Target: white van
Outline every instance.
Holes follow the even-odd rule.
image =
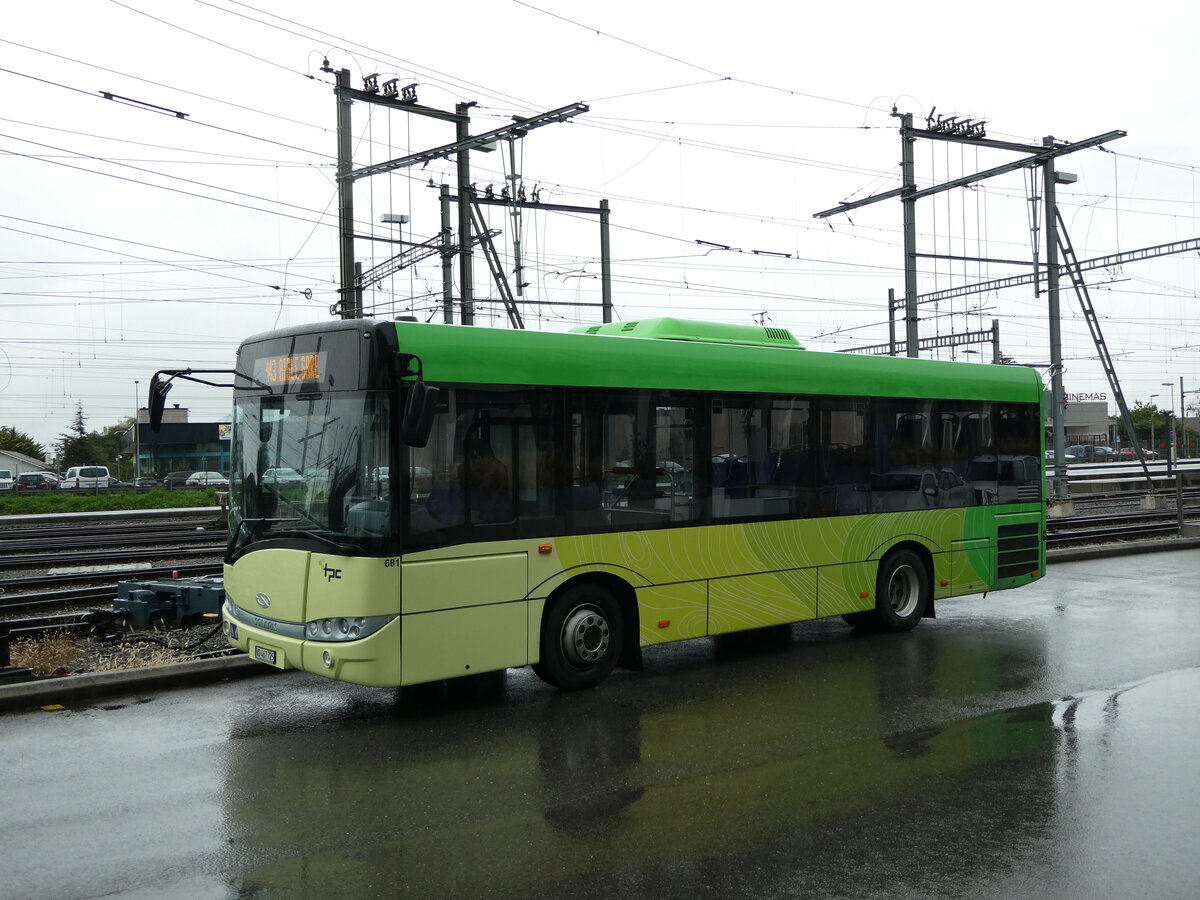
[[[109,484],[109,470],[103,466],[76,466],[68,469],[63,479],[59,485],[59,489],[86,489],[107,488]]]

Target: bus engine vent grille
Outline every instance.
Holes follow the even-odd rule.
[[[997,578],[1002,579],[1028,575],[1038,570],[1040,561],[1039,552],[1039,525],[1036,521],[1022,524],[1000,525],[998,529]]]
[[[769,327],[764,328],[767,337],[774,340],[789,341],[795,341],[791,332],[785,329]]]
[[[1041,483],[1027,484],[1018,486],[1017,491],[1017,502],[1041,502],[1042,498],[1041,493]]]

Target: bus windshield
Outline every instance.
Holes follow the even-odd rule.
[[[327,392],[308,394],[253,395],[237,398],[235,406],[230,495],[230,558],[257,540],[296,539],[335,548],[378,553],[391,529],[388,495],[389,430],[387,397],[374,392]]]

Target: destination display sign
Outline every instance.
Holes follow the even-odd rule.
[[[324,378],[326,365],[327,351],[269,357],[255,361],[255,376],[265,384],[285,384],[303,382],[319,382]]]

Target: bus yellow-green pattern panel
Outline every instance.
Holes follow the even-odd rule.
[[[716,634],[750,629],[811,619],[817,616],[818,579],[816,569],[794,569],[783,571],[709,580],[709,634]]]
[[[527,612],[525,603],[511,602],[498,604],[411,614],[403,617],[401,645],[402,684],[412,684],[527,665],[529,660],[527,638]]]
[[[701,580],[658,587],[643,587],[636,590],[639,612],[640,639],[642,646],[708,635],[708,582]]]
[[[906,513],[782,521],[571,536],[556,540],[556,551],[564,570],[600,563],[617,563],[651,584],[667,584],[706,578],[718,578],[794,570],[877,559],[892,545],[906,539],[916,540],[935,554],[950,551],[954,541],[966,538],[992,539],[992,515],[972,509],[948,509]]]
[[[462,608],[524,599],[528,592],[528,567],[527,554],[523,552],[493,553],[405,562],[403,566],[403,614],[409,614],[456,608]]]
[[[819,569],[818,598],[818,611],[820,616],[842,615],[873,608],[875,604],[875,589],[877,562],[871,561],[824,566]]]
[[[939,593],[935,582],[935,597],[940,597],[982,592],[993,588],[989,582],[990,574],[995,571],[995,548],[991,541],[984,539],[971,539],[953,542],[954,552],[947,555],[947,568],[946,577],[950,582],[949,588]]]

